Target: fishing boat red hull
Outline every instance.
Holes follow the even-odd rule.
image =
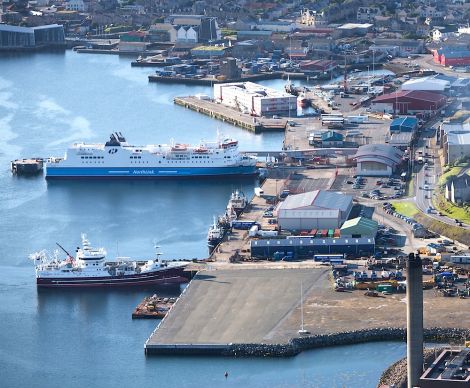
[[[179,284],[189,282],[189,273],[184,271],[184,267],[180,268],[173,268],[163,269],[153,272],[140,274],[119,276],[98,277],[56,278],[46,278],[48,277],[37,278],[37,287],[60,288],[83,287],[124,287],[150,285]]]

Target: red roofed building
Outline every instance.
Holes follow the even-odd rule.
[[[404,114],[415,114],[432,113],[439,110],[445,106],[447,100],[445,96],[441,94],[433,92],[421,91],[411,90],[413,91],[402,91],[385,94],[375,98],[371,103],[371,110],[378,112]]]
[[[331,71],[337,67],[337,63],[333,61],[329,60],[306,60],[308,61],[304,61],[300,62],[300,69],[304,71],[326,72]]]

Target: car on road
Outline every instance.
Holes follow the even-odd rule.
[[[424,186],[423,184],[423,190],[429,190],[430,186],[429,188],[429,185],[425,184]]]
[[[350,180],[346,180],[348,181],[345,183],[349,184],[353,184],[354,182]]]
[[[271,211],[265,211],[263,215],[263,217],[268,218],[274,217],[273,216],[273,212]]]

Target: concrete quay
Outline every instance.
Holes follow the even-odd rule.
[[[286,269],[282,270],[262,269],[251,269],[249,270],[220,270],[199,272],[162,322],[146,342],[145,347],[146,354],[181,353],[219,352],[224,349],[228,349],[231,344],[256,343],[277,343],[279,339],[276,334],[277,326],[300,305],[301,282],[305,295],[315,288],[322,287],[327,280],[327,269]],[[297,331],[300,327],[300,320],[296,326]],[[283,338],[286,340],[290,339],[290,335]]]
[[[192,96],[186,97],[178,97],[174,99],[174,103],[189,109],[196,111],[237,126],[257,133],[269,131],[284,131],[287,124],[287,119],[271,119],[254,117],[240,112],[236,110],[221,104],[218,104],[210,100],[203,100]]]
[[[162,83],[175,83],[193,85],[208,85],[212,86],[214,84],[236,82],[246,82],[248,81],[253,82],[265,80],[285,78],[284,73],[282,72],[273,72],[269,73],[263,73],[251,75],[245,75],[240,78],[236,79],[218,79],[214,77],[216,76],[211,77],[197,78],[191,78],[171,76],[164,76],[156,74],[152,74],[148,76],[149,82]]]
[[[331,285],[328,267],[291,268],[304,263],[282,263],[291,265],[282,269],[270,269],[271,264],[265,263],[266,268],[250,268],[250,264],[242,264],[237,268],[235,264],[214,263],[209,269],[199,272],[182,295],[145,344],[145,354],[188,354],[242,356],[291,356],[307,349],[372,341],[404,340],[406,336],[405,294],[397,294],[375,298],[364,297],[363,292],[335,292]],[[458,342],[470,334],[470,325],[466,306],[468,300],[441,297],[433,290],[426,290],[424,294],[425,316],[424,336],[427,341],[444,342]],[[301,320],[300,301],[300,283],[303,287],[304,313],[304,327],[310,334],[298,335]]]

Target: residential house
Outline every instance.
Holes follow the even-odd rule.
[[[149,31],[149,40],[152,42],[169,42],[173,43],[176,42],[177,36],[177,32],[173,25],[166,23],[157,23],[150,26]]]
[[[456,36],[458,32],[458,26],[456,25],[448,25],[446,26],[438,26],[434,27],[431,34],[432,34],[432,38],[434,42],[439,42],[448,38]]]
[[[66,9],[67,10],[74,11],[83,12],[87,9],[83,0],[69,0],[65,3]]]
[[[221,31],[216,18],[202,15],[171,15],[165,18],[165,23],[168,23],[174,26],[177,32],[176,41],[181,42],[187,42],[196,43],[217,41],[221,39]]]
[[[449,201],[456,204],[461,204],[465,203],[470,202],[470,177],[467,173],[462,175],[453,177],[446,182],[445,191],[445,198]]]
[[[374,22],[376,16],[381,16],[382,12],[380,8],[376,7],[359,7],[357,13],[357,21],[360,22]]]

